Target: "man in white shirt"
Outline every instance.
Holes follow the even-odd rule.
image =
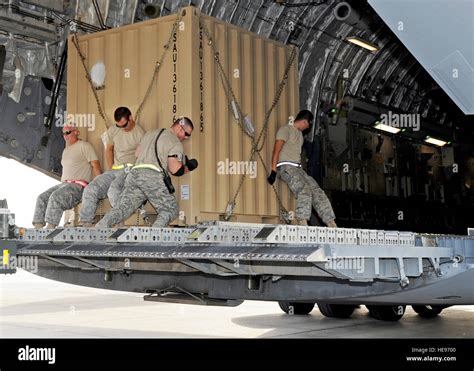
[[[136,159],[135,153],[138,145],[145,132],[133,119],[131,112],[127,107],[119,107],[115,110],[114,117],[116,125],[109,128],[106,133],[107,144],[106,151],[106,162],[109,170],[94,179],[83,192],[80,214],[80,224],[84,227],[91,227],[93,223],[99,200],[108,198],[112,207],[115,205],[122,191],[126,176],[135,163]]]
[[[78,138],[79,134],[79,130],[73,125],[67,124],[62,130],[66,145],[62,155],[62,171],[61,184],[52,187],[38,196],[33,219],[33,224],[35,228],[43,228],[46,222],[48,228],[56,228],[61,219],[63,212],[72,208],[80,203],[84,189],[93,178],[101,173],[101,166],[95,151],[91,144]]]

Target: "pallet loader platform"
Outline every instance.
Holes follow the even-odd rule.
[[[166,228],[134,227],[115,229],[80,228],[38,229],[17,229],[15,238],[3,238],[4,253],[10,257],[36,259],[38,276],[68,283],[98,288],[145,293],[144,300],[199,304],[236,306],[245,300],[279,301],[281,309],[290,314],[308,314],[316,303],[323,315],[340,318],[349,317],[357,306],[365,304],[374,318],[392,321],[402,318],[406,305],[411,305],[419,315],[433,318],[449,305],[474,305],[474,236],[441,235],[391,231],[224,222],[209,222],[186,228]],[[12,269],[4,264],[2,273],[12,273]]]

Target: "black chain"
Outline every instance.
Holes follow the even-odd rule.
[[[108,121],[106,114],[103,109],[97,91],[94,86],[89,72],[86,63],[86,58],[82,52],[80,48],[78,37],[75,31],[72,36],[72,40],[75,47],[80,58],[83,67],[85,72],[85,76],[88,81],[94,96],[99,114],[102,118],[107,129],[109,128]]]
[[[140,115],[146,102],[150,96],[160,68],[169,49],[172,40],[177,31],[177,29],[185,13],[181,8],[178,12],[177,17],[174,23],[167,43],[163,46],[164,50],[159,60],[156,62],[153,74],[142,101],[139,106],[135,114],[135,119],[138,125]],[[99,114],[102,118],[107,129],[109,128],[107,117],[99,98],[98,94],[94,86],[86,64],[86,58],[80,47],[76,31],[71,38],[79,56],[85,72],[85,76],[88,81],[94,96]]]

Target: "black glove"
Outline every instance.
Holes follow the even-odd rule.
[[[188,159],[187,155],[186,157],[185,155],[185,166],[189,169],[187,170],[191,171],[195,170],[198,166],[198,161],[195,159]]]
[[[277,174],[275,170],[274,172],[273,169],[271,173],[268,177],[267,180],[270,185],[273,185],[275,183]]]

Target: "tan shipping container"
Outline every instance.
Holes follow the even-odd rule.
[[[261,37],[248,31],[201,14],[195,7],[181,9],[184,15],[159,72],[149,98],[140,115],[139,124],[146,130],[170,126],[174,117],[185,116],[191,118],[195,127],[192,137],[184,143],[187,156],[199,159],[199,166],[197,170],[180,178],[172,177],[180,209],[180,220],[174,224],[192,224],[201,221],[222,219],[227,205],[237,190],[241,176],[233,173],[244,169],[231,167],[241,161],[248,161],[251,150],[251,139],[245,135],[234,118],[219,76],[213,52],[204,33],[200,32],[199,21],[201,15],[211,34],[214,44],[243,114],[249,116],[256,127],[256,137],[261,131],[266,113],[272,103],[291,53],[290,47]],[[106,74],[104,87],[96,91],[109,119],[109,125],[114,125],[113,112],[119,106],[127,106],[135,113],[151,80],[155,64],[162,54],[177,16],[173,15],[79,37],[79,44],[89,71],[97,63],[104,62]],[[77,52],[70,37],[69,41],[67,81],[67,114],[95,114],[95,130],[81,129],[81,136],[95,147],[103,167],[105,163],[104,146],[100,136],[107,130],[99,115],[96,102]],[[236,201],[236,206],[231,221],[260,222],[279,222],[279,208],[275,194],[266,181],[267,174],[257,157],[257,170],[254,178],[251,167]],[[295,115],[299,108],[297,57],[292,65],[281,97],[271,116],[262,155],[269,168],[276,130],[287,123],[290,116]],[[285,184],[277,182],[283,205],[289,210],[294,210],[294,201]],[[135,224],[139,219],[133,215],[127,224]],[[101,206],[98,213],[103,214],[109,206]]]

